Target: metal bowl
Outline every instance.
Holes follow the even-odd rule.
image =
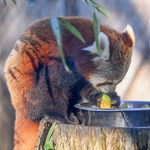
[[[76,108],[81,110],[84,116],[86,121],[85,125],[89,126],[93,126],[110,127],[150,127],[150,108],[141,108],[142,106],[146,104],[150,107],[150,102],[148,101],[127,101],[128,105],[129,108],[125,109],[118,109],[120,108],[114,109],[104,109],[96,108],[98,109],[83,106],[82,107],[83,103],[79,104],[76,104],[75,107]],[[126,101],[121,101],[121,104],[125,102]]]

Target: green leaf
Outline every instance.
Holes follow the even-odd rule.
[[[13,4],[16,4],[16,0],[11,0],[15,3]]]
[[[111,16],[109,12],[106,8],[101,5],[94,2],[94,1],[90,1],[93,3],[93,7],[94,7],[101,13],[105,16],[110,18]]]
[[[146,104],[141,107],[142,108],[150,108],[150,107]]]
[[[64,19],[60,18],[58,18],[59,22],[64,26],[73,34],[78,38],[84,43],[85,43],[85,41],[79,31],[74,27],[66,21]]]
[[[56,122],[55,122],[51,127],[48,133],[46,140],[46,144],[50,144],[51,142],[52,136],[55,128]]]
[[[85,1],[88,5],[89,1],[89,0],[82,0]]]
[[[6,0],[3,0],[5,7],[7,6]]]
[[[34,5],[35,1],[36,0],[28,0],[31,7]]]
[[[126,101],[118,108],[124,109],[128,108],[128,105]]]
[[[61,30],[57,17],[53,16],[52,16],[50,20],[51,26],[55,37],[57,42],[57,44],[62,46],[62,35]]]
[[[51,24],[52,30],[56,39],[59,50],[61,56],[62,62],[66,71],[71,73],[71,72],[66,63],[66,62],[63,51],[62,46],[62,30],[57,17],[53,16],[52,16],[50,20]]]
[[[97,20],[98,32],[100,31],[100,18],[99,14],[97,10],[95,10],[95,15],[96,13]]]
[[[46,145],[45,143],[44,148],[50,150],[54,148],[50,145],[48,144],[47,143]]]
[[[99,53],[99,44],[98,35],[100,28],[100,21],[98,19],[98,15],[97,17],[96,10],[93,14],[93,26],[95,38],[96,46]]]

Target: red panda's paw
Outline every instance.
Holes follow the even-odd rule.
[[[85,125],[85,121],[86,121],[85,117],[80,109],[77,113],[77,117],[81,125]]]
[[[61,124],[59,123],[64,124],[70,124],[77,125],[78,123],[68,119],[67,117],[63,117],[63,118],[59,116],[45,116],[43,120],[49,122],[50,124],[54,124],[52,123],[56,122],[56,124]]]
[[[112,108],[111,106],[112,109],[117,108],[119,108],[120,104],[120,99],[119,101],[117,100],[112,99]]]
[[[50,118],[50,117],[46,115],[42,120],[42,121],[46,122],[50,122],[50,124],[52,124],[56,122],[57,124],[61,123],[61,121],[53,118]]]
[[[119,108],[120,104],[120,98],[117,94],[116,92],[114,93],[113,93],[111,97],[112,101],[112,108]]]
[[[78,119],[77,118],[74,114],[73,112],[71,113],[70,114],[69,119],[71,123],[72,121],[72,124],[77,125],[79,125],[80,124]]]

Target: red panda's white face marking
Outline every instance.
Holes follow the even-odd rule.
[[[92,43],[94,44],[90,46],[83,49],[84,50],[86,50],[92,53],[92,54],[96,54],[97,56],[92,60],[96,62],[99,61],[106,61],[110,58],[110,54],[109,43],[108,36],[102,32],[100,32],[98,36],[100,49],[99,48],[99,53],[96,47],[96,42]],[[112,85],[108,84],[107,83],[107,78],[103,77],[98,74],[93,74],[92,76],[91,74],[89,81],[90,79],[90,82],[96,89],[105,93],[112,92],[114,92],[116,87],[116,86],[112,81]],[[99,70],[99,67],[96,69]]]
[[[108,60],[110,56],[109,43],[109,41],[107,35],[102,32],[100,32],[98,36],[99,44],[100,48],[98,52],[96,45],[96,42],[92,43],[94,44],[85,48],[82,49],[90,52],[93,54],[97,54],[97,58],[96,56],[93,60],[104,59],[104,60]]]

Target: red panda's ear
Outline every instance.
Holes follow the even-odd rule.
[[[101,59],[108,60],[110,56],[109,42],[108,37],[107,35],[102,32],[99,32],[98,38],[99,42],[99,51],[98,51],[96,46],[96,42],[95,42],[90,46],[84,48],[82,49],[90,52],[91,52],[91,53],[99,55],[100,56],[96,58],[99,59]]]
[[[134,32],[131,26],[129,25],[127,25],[127,26],[124,30],[122,34],[128,41],[130,47],[134,47],[135,43],[135,39]]]

